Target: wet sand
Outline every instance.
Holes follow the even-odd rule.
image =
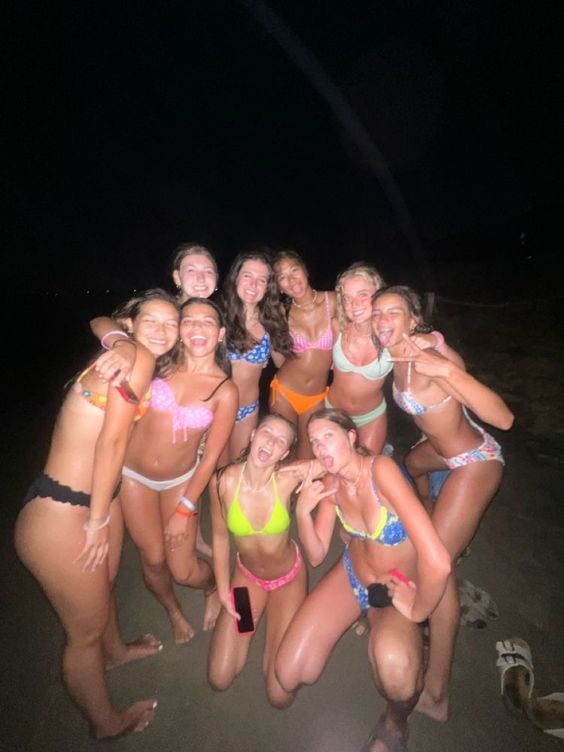
[[[517,418],[515,427],[506,437],[494,432],[504,447],[508,464],[502,487],[487,512],[471,548],[471,555],[458,567],[458,574],[490,592],[499,607],[500,616],[482,631],[461,627],[451,683],[449,722],[441,725],[417,713],[411,717],[411,752],[526,752],[562,749],[562,741],[538,732],[526,719],[510,716],[501,700],[495,648],[496,640],[520,636],[531,645],[538,694],[564,690],[564,516],[562,497],[564,475],[557,462],[540,461],[533,445],[558,447],[559,436],[549,431],[532,433],[530,406],[538,397],[528,391],[528,373],[522,385],[497,384],[502,393],[510,389]],[[264,694],[261,666],[263,630],[257,632],[246,669],[226,693],[214,693],[206,682],[206,659],[210,636],[200,630],[188,645],[175,646],[164,613],[143,586],[136,550],[126,539],[117,590],[118,607],[124,636],[130,639],[150,631],[166,642],[164,652],[152,658],[117,668],[108,677],[115,704],[122,707],[138,699],[155,696],[159,702],[155,720],[145,732],[112,742],[113,750],[210,752],[222,749],[250,752],[355,752],[365,741],[385,705],[373,687],[366,653],[367,639],[348,631],[338,643],[322,677],[314,686],[302,688],[292,708],[281,712],[270,707]],[[4,446],[3,495],[7,500],[3,514],[1,555],[3,623],[1,690],[3,714],[0,736],[3,748],[31,752],[80,752],[104,746],[87,738],[87,724],[67,696],[59,675],[63,632],[41,590],[15,557],[10,537],[17,501],[44,456],[54,405],[36,407],[9,420]],[[463,353],[474,370],[497,373],[495,348],[484,349],[478,333],[474,348],[467,316],[443,308],[445,334],[457,345],[457,339],[471,342]],[[391,407],[391,437],[398,459],[417,436],[412,425]],[[198,593],[180,589],[180,598],[192,623],[199,628],[203,617],[203,597]],[[336,536],[326,564],[311,573],[312,584],[338,556],[342,545]],[[204,528],[209,539],[209,519],[204,512]],[[497,313],[483,325],[500,320]],[[551,356],[537,352],[535,358]]]

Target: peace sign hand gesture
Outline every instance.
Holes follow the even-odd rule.
[[[405,355],[392,357],[390,359],[393,363],[404,362],[413,362],[416,373],[432,378],[441,378],[448,379],[452,362],[436,352],[433,348],[423,349],[414,341],[414,339],[405,334],[403,336],[405,343]]]
[[[314,475],[313,471],[314,463],[310,463],[307,474],[301,485],[301,489],[297,501],[297,513],[303,515],[310,514],[318,505],[321,500],[333,494],[335,489],[324,490],[324,483],[320,480],[314,480]]]

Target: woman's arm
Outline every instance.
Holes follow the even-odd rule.
[[[312,464],[311,464],[297,500],[296,511],[296,517],[299,537],[311,566],[317,566],[323,562],[327,554],[334,528],[336,515],[335,506],[326,498],[334,494],[334,488],[327,489],[324,481],[313,479]],[[311,512],[317,509],[315,519]]]
[[[102,563],[107,553],[108,535],[107,522],[110,503],[120,477],[131,427],[135,416],[136,406],[126,400],[113,388],[109,386],[103,424],[95,445],[89,520],[86,524],[86,541],[84,547],[77,560],[83,561],[83,568],[93,570]],[[150,353],[144,350],[138,359],[131,380],[131,385],[136,394],[144,394],[148,388],[152,377],[155,361]]]
[[[386,457],[378,457],[374,463],[374,476],[376,484],[384,498],[388,500],[399,517],[417,553],[417,564],[416,589],[397,586],[397,599],[392,595],[395,605],[407,618],[418,622],[427,618],[437,605],[444,591],[451,566],[449,553],[440,539],[427,513],[394,461]]]
[[[114,320],[108,317],[98,317],[90,321],[90,329],[107,351],[98,357],[95,363],[95,370],[101,378],[117,386],[123,381],[127,381],[135,363],[137,348],[138,344],[128,336]]]
[[[271,350],[271,358],[273,362],[277,369],[280,369],[286,359],[284,355],[274,350]],[[266,368],[266,363],[265,366]]]
[[[212,528],[213,568],[218,591],[219,600],[228,613],[235,618],[239,618],[230,599],[230,546],[229,535],[225,521],[220,494],[219,485],[216,474],[213,474],[209,485]]]

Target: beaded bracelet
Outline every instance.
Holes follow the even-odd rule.
[[[83,524],[83,529],[87,532],[94,532],[99,530],[105,527],[109,524],[110,518],[109,513],[106,518],[100,523],[92,525],[90,518]]]
[[[107,350],[111,350],[111,346],[106,345],[105,342],[106,338],[112,335],[120,335],[124,338],[129,339],[128,335],[122,330],[111,330],[104,335],[101,339],[100,342],[103,348]]]
[[[436,338],[436,343],[433,349],[434,349],[440,352],[444,349],[445,341],[444,335],[440,332],[435,330],[430,333]]]

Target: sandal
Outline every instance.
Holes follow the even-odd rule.
[[[501,692],[505,706],[513,714],[519,716],[525,714],[531,699],[534,683],[533,663],[530,649],[527,643],[520,638],[515,638],[496,642],[498,657],[496,664],[500,672]]]

